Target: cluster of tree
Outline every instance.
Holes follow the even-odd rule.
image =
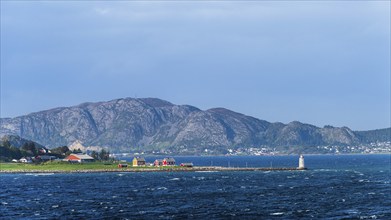
[[[0,161],[10,161],[14,158],[16,158],[18,159],[22,157],[22,154],[20,149],[12,146],[11,145],[9,141],[4,141],[0,146]]]
[[[93,151],[90,153],[90,156],[97,160],[102,161],[107,161],[111,160],[110,155],[109,157],[110,153],[110,152],[103,149],[99,152]]]
[[[54,148],[50,150],[50,155],[52,155],[62,159],[68,156],[72,153],[77,154],[78,154],[83,152],[79,149],[75,149],[71,150],[66,146],[64,146],[60,147]]]
[[[25,143],[19,148],[12,145],[8,140],[4,140],[6,141],[0,142],[0,161],[10,162],[14,159],[18,160],[23,157],[27,157],[36,158],[41,155],[47,155],[62,159],[68,156],[72,153],[78,154],[83,152],[79,149],[70,150],[67,146],[63,146],[55,148],[49,150],[45,148],[37,148],[35,143],[31,141]],[[107,161],[111,160],[110,156],[110,152],[103,149],[99,152],[93,151],[89,154],[94,158],[99,161]]]
[[[19,148],[12,146],[10,142],[7,140],[0,145],[0,160],[3,161],[10,161],[13,159],[19,159],[22,157],[35,157],[39,155],[44,154],[44,152],[37,148],[34,142],[27,142],[25,143]],[[45,152],[46,153],[46,149],[43,149]]]
[[[58,158],[64,158],[73,152],[66,146],[59,147],[49,150],[45,148],[37,148],[35,143],[33,142],[27,142],[23,144],[20,148],[13,146],[11,144],[7,139],[0,144],[0,161],[3,161],[8,162],[14,160],[12,159],[17,159],[17,160],[23,157],[29,157],[36,158],[37,156],[44,155],[54,156]],[[75,153],[79,152],[76,149]]]

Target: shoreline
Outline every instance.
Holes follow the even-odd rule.
[[[277,156],[275,157],[282,156],[295,156],[300,155],[300,153],[296,154],[273,154],[253,155],[227,155],[223,154],[209,155],[177,155],[173,154],[174,156],[170,154],[135,154],[123,155],[120,153],[114,153],[115,156],[124,158],[137,156],[146,157],[248,157],[246,156],[253,157],[272,157]],[[391,152],[385,152],[381,153],[331,153],[303,153],[303,155],[310,156],[340,156],[359,155],[364,155],[362,156],[369,155],[391,155]]]
[[[0,174],[8,174],[29,173],[120,173],[127,172],[131,173],[144,172],[212,172],[245,171],[300,171],[307,170],[307,168],[285,167],[276,168],[260,167],[204,167],[182,168],[178,168],[176,167],[171,169],[169,168],[159,169],[161,168],[153,168],[145,169],[141,168],[133,169],[135,168],[121,169],[97,169],[75,170],[0,170]]]

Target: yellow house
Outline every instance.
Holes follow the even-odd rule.
[[[146,164],[146,162],[144,158],[142,157],[134,157],[134,159],[132,161],[133,166],[145,166]]]

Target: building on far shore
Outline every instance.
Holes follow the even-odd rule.
[[[21,157],[23,158],[19,159],[19,162],[24,163],[32,163],[33,162],[31,158],[32,157]]]
[[[171,158],[157,159],[155,160],[154,165],[155,166],[175,166],[176,163],[174,158],[170,157]]]
[[[36,157],[37,160],[44,161],[51,161],[57,159],[57,158],[56,156],[44,155],[40,155]]]
[[[181,163],[180,166],[183,167],[193,167],[193,163]]]
[[[95,160],[94,158],[88,155],[84,154],[70,154],[69,156],[64,159],[64,161],[69,161],[67,162],[73,163],[77,162],[79,163],[90,162],[94,162]]]
[[[154,166],[158,166],[156,167],[160,166],[163,166],[163,160],[161,159],[156,159],[154,162]]]
[[[169,158],[164,158],[163,161],[163,166],[175,166],[175,159],[171,157]]]
[[[144,158],[142,157],[134,157],[134,159],[132,161],[132,165],[135,166],[145,166],[146,164],[146,162]]]

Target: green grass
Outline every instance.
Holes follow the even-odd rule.
[[[45,163],[39,164],[33,164],[11,163],[1,163],[0,166],[0,170],[16,171],[19,170],[45,170],[43,171],[52,170],[62,170],[66,171],[77,170],[84,170],[105,169],[113,169],[117,168],[117,164],[114,164],[106,165],[103,163],[98,162],[88,163],[78,164],[80,163],[72,164],[65,162],[66,163],[53,162],[51,163],[49,162]]]
[[[80,163],[71,164],[67,162],[47,162],[40,164],[34,164],[12,163],[0,163],[0,170],[3,171],[32,171],[65,171],[88,170],[104,170],[111,169],[126,170],[133,169],[131,170],[146,169],[157,169],[157,167],[144,166],[136,167],[132,167],[129,163],[127,168],[118,168],[118,163],[96,162],[88,163],[84,163],[80,164]],[[168,167],[159,167],[158,169],[164,170],[173,169],[178,169],[182,167],[176,166]]]

